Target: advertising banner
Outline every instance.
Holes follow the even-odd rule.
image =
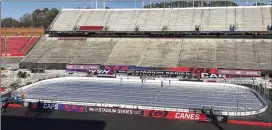
[[[224,77],[222,75],[218,75],[217,73],[217,69],[215,68],[199,68],[183,67],[178,67],[174,68],[166,68],[164,69],[168,71],[181,72],[189,72],[197,78],[220,78]]]
[[[95,68],[87,70],[88,73],[91,74],[96,74],[100,76],[113,75],[114,75],[116,71],[125,71],[129,69],[133,68],[133,66],[117,65],[100,65],[97,69]]]
[[[100,68],[103,69],[115,71],[118,70],[128,70],[133,68],[134,66],[119,65],[118,65],[101,65]]]
[[[81,71],[96,70],[100,70],[100,65],[96,64],[67,64],[66,66],[66,70],[73,71]]]
[[[26,107],[30,107],[34,109],[49,110],[58,110],[59,109],[58,105],[60,104],[52,103],[47,103],[39,102],[41,103],[35,102],[25,102],[21,105],[23,105],[23,107],[28,108]]]
[[[181,72],[185,72],[200,73],[208,73],[215,74],[217,73],[217,69],[215,68],[199,68],[185,67],[177,67],[173,68],[165,68],[165,70],[172,71]]]
[[[216,68],[210,68],[212,69],[206,68],[190,68],[190,72],[198,78],[223,78],[223,76],[217,75],[217,71]]]
[[[144,116],[156,118],[165,118],[169,119],[186,120],[202,121],[206,121],[206,116],[205,114],[195,113],[179,112],[163,111],[149,110],[145,110],[144,115]]]
[[[23,107],[22,104],[11,103],[9,104],[10,103],[6,104],[9,105],[6,107],[15,108],[22,108]],[[2,105],[3,105],[3,104],[2,103]]]
[[[191,73],[187,72],[182,72],[166,71],[150,70],[136,70],[134,71],[130,71],[129,70],[128,75],[137,76],[155,76],[170,77],[174,77],[186,75],[191,75]]]
[[[178,112],[164,111],[150,110],[146,110],[144,111],[144,115],[145,117],[162,118],[172,119],[181,120],[188,120],[197,121],[210,122],[227,123],[228,117],[226,116],[212,115],[214,116],[199,113],[195,112]]]
[[[165,68],[161,67],[144,67],[136,66],[131,70],[167,70]]]
[[[58,110],[58,104],[54,103],[42,103],[40,104],[42,108],[43,109],[52,110],[56,109],[54,110]],[[38,105],[38,104],[37,103],[37,105]]]
[[[242,76],[255,77],[259,77],[261,76],[261,72],[256,70],[239,70],[225,69],[218,69],[218,74],[230,75],[235,76]]]
[[[165,68],[165,70],[169,71],[182,72],[190,72],[191,70],[191,68],[189,67],[176,67],[174,68]]]
[[[76,105],[62,104],[58,104],[58,110],[69,112],[86,112],[86,106],[80,105]]]
[[[87,112],[91,112],[104,113],[118,114],[133,115],[138,115],[142,116],[144,115],[144,111],[143,110],[133,109],[117,108],[113,108],[101,107],[91,106],[87,106],[86,109]]]
[[[114,71],[110,70],[88,70],[88,73],[93,74],[97,73],[99,76],[99,74],[106,75],[113,75],[114,73]]]

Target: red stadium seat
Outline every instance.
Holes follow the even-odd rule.
[[[27,45],[26,43],[26,45],[20,52],[24,54],[26,54],[33,45],[38,41],[39,37],[32,37],[28,43]]]
[[[105,26],[80,26],[79,30],[84,31],[102,31],[104,27]]]
[[[5,42],[4,44],[5,40],[5,37],[1,37],[1,53],[5,53]]]
[[[1,37],[1,55],[4,56],[25,56],[29,49],[38,41],[39,37],[37,36],[32,37],[28,36],[11,36],[9,37]]]
[[[7,90],[3,87],[1,87],[1,91],[2,93],[6,91]]]
[[[19,53],[27,43],[30,39],[32,37],[7,37],[7,52],[5,53],[9,54],[12,54]]]

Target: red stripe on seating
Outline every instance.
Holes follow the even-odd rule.
[[[232,120],[228,120],[228,123],[235,124],[249,125],[260,126],[268,127],[272,127],[272,122],[266,123],[268,122],[256,122],[246,121]]]

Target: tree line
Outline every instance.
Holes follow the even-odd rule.
[[[55,8],[50,9],[46,8],[42,9],[38,9],[34,10],[30,15],[30,13],[26,13],[17,20],[17,19],[11,17],[3,18],[1,20],[1,27],[37,27],[43,27],[46,29],[47,29],[59,12],[59,10]]]

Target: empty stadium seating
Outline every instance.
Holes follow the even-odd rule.
[[[30,37],[8,37],[7,41],[8,41],[7,49],[7,53],[12,53],[10,54],[15,53],[19,53],[21,50],[26,44],[30,39]]]
[[[81,26],[80,25],[79,30],[86,31],[102,31],[104,27],[102,26]]]
[[[106,64],[114,65],[117,64],[122,64],[135,65],[139,65],[139,60],[140,62],[143,57],[143,54],[145,51],[146,46],[148,46],[148,41],[136,38],[131,38],[133,39],[118,39],[118,43],[113,49],[111,54],[106,62]]]
[[[38,36],[32,36],[34,37],[26,36],[11,36],[7,37],[1,37],[1,50],[2,56],[24,56],[32,46],[36,43],[39,38]]]
[[[35,36],[33,36],[25,46],[20,52],[26,54],[37,41],[38,41],[39,37]]]
[[[77,22],[80,17],[82,13],[82,11],[60,11],[60,15],[59,13],[58,18],[54,20],[54,26],[51,27],[52,30],[64,31],[65,30],[73,30],[75,26],[75,22],[76,24]]]
[[[168,9],[99,9],[95,10],[91,9],[63,9],[55,20],[52,24],[50,30],[55,31],[68,31],[72,30],[77,26],[81,27],[80,30],[91,30],[87,28],[100,27],[107,27],[109,31],[134,31],[137,27],[139,31],[194,31],[196,25],[200,25],[200,31],[229,31],[230,25],[235,25],[235,29],[238,31],[267,31],[266,27],[272,23],[271,18],[271,6],[261,6],[251,7],[240,6],[236,7],[216,7],[188,8],[184,8],[176,9],[178,8]]]
[[[55,41],[59,38],[49,38],[45,36],[43,36],[38,43],[29,53],[27,56],[27,59],[26,56],[23,60],[23,61],[28,62],[36,62],[34,63],[38,62],[38,61],[42,56],[46,54],[49,49],[53,46],[54,41]]]
[[[142,66],[171,67],[182,66],[216,68],[232,68],[255,69],[264,68],[262,69],[272,68],[271,64],[272,54],[272,39],[202,39],[195,39],[191,38],[187,39],[146,38],[90,38],[78,40],[75,39],[71,40],[62,40],[52,37],[44,36],[27,56],[23,60],[23,62],[46,63],[90,63],[114,65],[135,65]]]
[[[151,39],[148,44],[148,45],[145,49],[143,55],[143,57],[140,63],[140,66],[155,66],[162,67],[164,66],[173,67],[177,66],[177,63],[180,52],[180,49],[182,44],[180,39],[175,40],[171,39]]]
[[[238,68],[251,69],[272,68],[272,43],[271,39],[200,39],[190,39],[140,38],[87,38],[83,39],[73,38],[59,38],[49,37],[46,34],[22,62],[47,63],[89,63],[115,65],[131,65],[144,66],[171,67],[182,66],[216,68]],[[199,26],[201,31],[229,31],[232,24],[236,31],[267,31],[266,27],[272,23],[272,11],[271,6],[260,6],[252,7],[238,6],[236,7],[211,7],[189,8],[155,9],[63,9],[54,20],[49,28],[52,31],[70,31],[76,29],[86,31],[185,31],[195,31],[195,26]],[[18,52],[23,53],[29,52],[25,48],[32,45],[33,37],[26,46]]]
[[[16,64],[20,63],[20,62],[27,53],[31,48],[37,41],[40,38],[37,36],[32,36],[34,37],[26,36],[22,36],[24,37],[17,36],[19,37],[1,37],[1,52],[2,56],[1,60],[1,64],[5,65],[8,64]]]
[[[83,42],[86,42],[80,50],[78,54],[76,54],[72,62],[73,63],[88,63],[92,62],[93,63],[97,63],[101,64],[105,62],[108,58],[116,44],[117,40],[115,38],[115,40],[108,38],[99,38],[101,39],[94,38],[90,38]]]
[[[204,67],[216,67],[216,50],[217,40],[215,39],[185,39],[181,48],[180,53],[178,64],[178,66],[190,66],[195,67],[199,66]]]
[[[1,54],[5,53],[5,37],[1,37]]]

